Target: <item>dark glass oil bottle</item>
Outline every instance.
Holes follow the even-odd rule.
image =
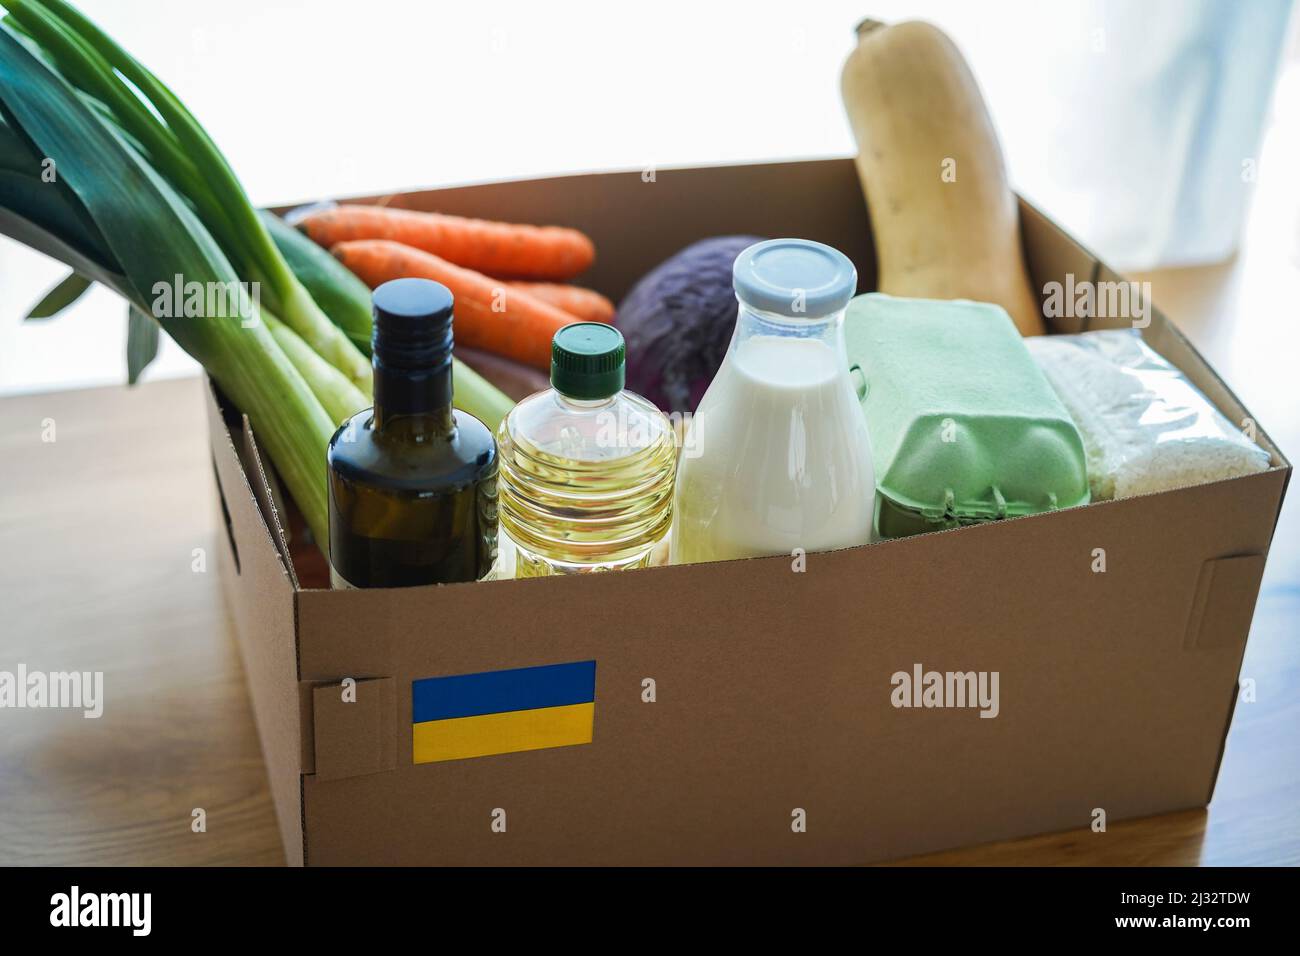
[[[491,431],[475,417],[452,407],[452,295],[445,286],[425,279],[399,279],[379,286],[373,294],[372,360],[375,406],[352,417],[332,437],[328,451],[330,556],[335,587],[399,587],[475,580],[489,572],[497,554],[497,452]]]

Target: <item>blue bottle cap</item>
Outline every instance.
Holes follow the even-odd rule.
[[[768,240],[749,247],[738,256],[733,267],[734,288],[741,301],[752,308],[792,318],[819,318],[845,308],[856,291],[856,268],[846,256],[830,246],[810,240],[786,238]]]

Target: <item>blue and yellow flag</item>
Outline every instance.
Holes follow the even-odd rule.
[[[595,660],[425,679],[413,681],[413,760],[417,764],[590,743],[594,734]]]

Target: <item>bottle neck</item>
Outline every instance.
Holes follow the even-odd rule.
[[[374,361],[374,406],[373,429],[384,436],[412,440],[422,440],[449,435],[454,429],[454,417],[452,411],[452,366],[449,356],[445,363],[435,369],[409,369],[386,367],[377,357]]]
[[[805,318],[794,318],[755,309],[741,300],[732,345],[736,347],[748,338],[759,336],[782,337],[821,341],[841,355],[845,353],[844,334],[845,310],[842,309],[824,316]]]
[[[453,380],[451,317],[449,312],[445,317],[409,318],[384,315],[377,317],[372,338],[372,359],[374,391],[373,429],[382,436],[419,441],[450,435],[454,431],[455,421],[452,410]]]
[[[578,399],[566,395],[554,389],[555,401],[559,404],[580,411],[591,411],[612,406],[618,397],[619,393],[596,399]]]

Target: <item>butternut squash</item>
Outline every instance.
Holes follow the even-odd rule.
[[[1034,294],[1023,258],[1017,201],[1008,184],[1002,152],[992,123],[970,68],[952,41],[937,27],[916,21],[887,25],[868,20],[858,27],[859,41],[843,67],[841,82],[844,104],[859,149],[857,167],[867,202],[877,253],[879,291],[898,296],[949,299],[962,298],[998,304],[1005,308],[1023,335],[1043,334],[1044,328],[1038,297]]]

